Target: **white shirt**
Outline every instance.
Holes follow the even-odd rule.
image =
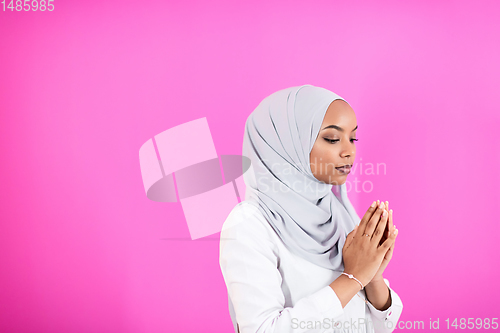
[[[329,286],[341,273],[318,266],[290,252],[255,205],[244,201],[236,205],[230,213],[223,225],[220,240],[220,265],[229,295],[229,311],[236,332],[244,333],[333,332],[369,332],[384,333],[393,331],[401,314],[403,306],[400,298],[389,286],[389,281],[384,279],[389,288],[392,304],[386,311],[380,311],[365,301],[366,297],[364,290],[359,291],[344,308],[333,289]]]

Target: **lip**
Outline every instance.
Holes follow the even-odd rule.
[[[337,170],[341,173],[345,174],[349,174],[351,170],[352,165],[344,165],[340,167],[336,167]]]

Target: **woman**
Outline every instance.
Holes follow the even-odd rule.
[[[392,221],[392,210],[388,210],[388,202],[374,201],[361,220],[347,197],[345,182],[355,158],[357,121],[353,110],[343,98],[328,90],[310,85],[305,85],[281,90],[265,98],[247,119],[243,145],[243,155],[251,159],[251,168],[243,175],[246,186],[245,199],[232,210],[224,223],[221,233],[220,264],[228,292],[230,313],[236,332],[246,333],[265,332],[392,332],[404,307],[399,297],[391,288],[383,273],[392,256],[397,231]]]

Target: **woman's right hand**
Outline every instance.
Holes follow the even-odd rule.
[[[388,213],[383,202],[377,207],[375,201],[367,211],[361,220],[358,226],[348,235],[342,251],[343,252],[344,272],[352,275],[359,280],[365,286],[370,282],[378,270],[386,253],[394,242],[394,238],[390,237],[380,244],[379,244],[384,234],[388,218]]]

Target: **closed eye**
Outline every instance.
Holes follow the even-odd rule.
[[[336,142],[340,141],[339,139],[335,139],[331,140],[331,139],[324,138],[326,141],[332,144],[336,143]],[[353,143],[355,142],[353,141],[358,141],[358,139],[353,139],[349,140]]]

